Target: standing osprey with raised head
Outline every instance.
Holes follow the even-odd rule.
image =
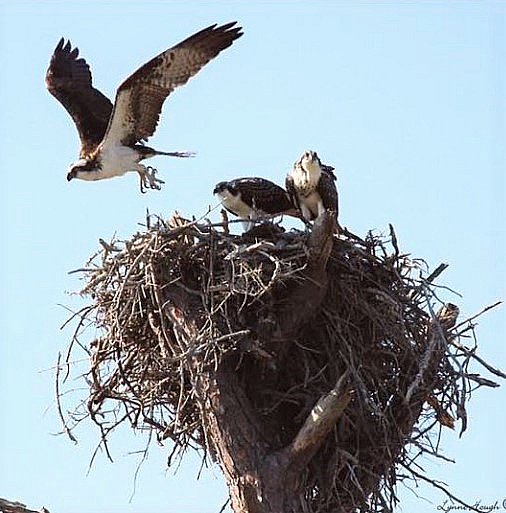
[[[286,188],[291,197],[293,202],[297,205],[301,212],[303,218],[307,221],[311,221],[315,219],[323,212],[329,210],[335,214],[335,218],[337,223],[338,209],[338,195],[335,182],[337,178],[333,172],[334,168],[328,165],[322,164],[316,152],[312,151],[306,151],[294,165],[293,169],[288,173],[285,183]]]
[[[283,188],[272,182],[266,179],[258,177],[246,177],[218,183],[215,187],[213,193],[218,197],[225,209],[244,221],[244,226],[245,230],[251,229],[255,221],[263,217],[281,215],[285,214],[298,217],[297,210],[291,201],[289,195]]]
[[[92,86],[92,79],[89,67],[84,58],[78,58],[78,49],[61,39],[52,56],[45,80],[48,91],[59,100],[72,117],[78,131],[81,143],[80,159],[68,167],[67,179],[99,180],[122,175],[130,170],[139,173],[141,193],[145,188],[158,189],[163,181],[155,177],[156,169],[142,165],[140,161],[158,155],[185,157],[192,156],[187,152],[161,152],[143,144],[155,132],[164,100],[175,88],[184,84],[212,59],[242,35],[242,28],[234,26],[236,21],[221,26],[213,25],[200,31],[158,55],[142,66],[123,82],[117,89],[114,106],[106,96]]]

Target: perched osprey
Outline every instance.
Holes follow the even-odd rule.
[[[306,151],[294,165],[293,169],[288,173],[285,183],[286,188],[292,199],[293,203],[297,205],[301,212],[303,218],[308,221],[314,220],[322,213],[327,210],[334,212],[337,223],[338,207],[338,195],[335,182],[336,178],[333,172],[333,167],[322,164],[316,152],[312,151]]]
[[[142,165],[140,161],[158,155],[186,157],[194,154],[187,152],[160,152],[143,144],[155,132],[164,100],[175,88],[184,84],[212,59],[242,35],[242,27],[235,27],[236,21],[221,26],[213,25],[196,33],[173,47],[166,50],[142,66],[123,82],[117,89],[114,106],[106,96],[92,86],[92,79],[89,66],[83,58],[78,58],[79,51],[62,38],[55,49],[50,61],[45,80],[49,92],[58,99],[72,117],[78,131],[81,143],[80,159],[68,167],[67,179],[99,180],[122,175],[128,171],[135,171],[139,174],[141,193],[145,188],[158,189],[163,181],[155,177],[156,169]]]
[[[219,199],[226,210],[244,221],[245,230],[252,228],[254,221],[266,216],[272,216],[285,214],[287,215],[298,216],[297,211],[288,194],[283,188],[272,182],[266,179],[258,177],[246,177],[218,183],[215,187],[213,192]]]

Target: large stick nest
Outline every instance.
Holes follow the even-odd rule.
[[[458,309],[452,304],[439,304],[433,280],[442,268],[430,276],[424,263],[399,252],[392,228],[388,237],[369,235],[363,240],[351,235],[332,235],[332,248],[325,266],[326,284],[313,283],[314,296],[301,298],[300,291],[307,278],[309,232],[284,232],[273,225],[264,225],[257,234],[233,235],[221,226],[185,221],[176,217],[169,222],[150,218],[145,229],[128,240],[107,242],[82,271],[86,282],[82,292],[92,303],[80,312],[74,340],[88,352],[90,365],[85,377],[90,390],[83,412],[101,427],[103,444],[113,429],[126,420],[135,429],[148,429],[162,441],[169,438],[181,453],[188,447],[201,448],[213,457],[217,454],[207,427],[199,376],[211,376],[224,366],[231,369],[263,429],[263,443],[273,452],[291,444],[319,399],[333,389],[340,377],[347,373],[352,399],[300,476],[300,492],[311,511],[334,511],[346,503],[367,511],[390,510],[395,502],[395,484],[408,476],[428,479],[414,461],[422,453],[439,454],[431,433],[460,420],[461,432],[466,428],[466,400],[474,386],[497,384],[467,370],[476,350],[461,343],[464,333],[472,334],[473,324],[465,321],[454,327]],[[91,323],[101,335],[87,344],[82,342],[84,328]],[[501,372],[485,364],[488,370],[505,378]]]

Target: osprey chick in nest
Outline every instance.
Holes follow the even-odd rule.
[[[158,155],[185,157],[193,156],[192,152],[162,152],[144,145],[144,141],[154,134],[165,99],[175,88],[184,84],[212,59],[242,35],[242,27],[235,27],[236,21],[221,26],[213,25],[196,33],[173,47],[161,53],[139,68],[118,87],[114,105],[98,90],[93,87],[90,69],[84,58],[78,58],[79,51],[62,38],[55,49],[50,61],[45,80],[48,91],[58,99],[72,117],[78,131],[81,143],[80,159],[68,167],[67,179],[100,180],[122,175],[130,170],[139,173],[141,193],[145,188],[158,189],[163,181],[155,177],[156,169],[140,164],[142,160]]]
[[[297,210],[293,204],[288,194],[283,188],[272,182],[266,179],[258,177],[246,177],[218,183],[215,187],[213,192],[218,198],[226,210],[243,220],[245,230],[249,230],[253,227],[254,221],[267,216],[273,216],[285,214],[298,217]]]
[[[303,218],[307,221],[312,221],[325,211],[329,210],[335,213],[335,218],[337,223],[338,209],[338,195],[335,182],[337,178],[333,172],[334,168],[328,165],[322,164],[316,152],[312,151],[306,151],[294,165],[293,169],[288,173],[285,183],[286,188],[291,197],[293,202],[300,210]]]

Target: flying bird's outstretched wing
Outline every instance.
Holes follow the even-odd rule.
[[[102,140],[106,132],[113,106],[108,98],[92,86],[92,78],[89,66],[83,58],[78,58],[79,52],[78,48],[72,49],[70,41],[66,43],[62,37],[53,53],[45,78],[46,87],[52,95],[56,97],[69,113],[76,125],[81,142],[80,156],[84,157],[93,151]]]
[[[242,35],[242,27],[234,27],[236,21],[220,26],[213,25],[196,33],[180,43],[156,56],[137,70],[120,85],[117,92],[113,111],[104,140],[104,146],[120,144],[130,146],[148,139],[155,132],[163,103],[167,97],[175,88],[184,84],[212,59]]]

